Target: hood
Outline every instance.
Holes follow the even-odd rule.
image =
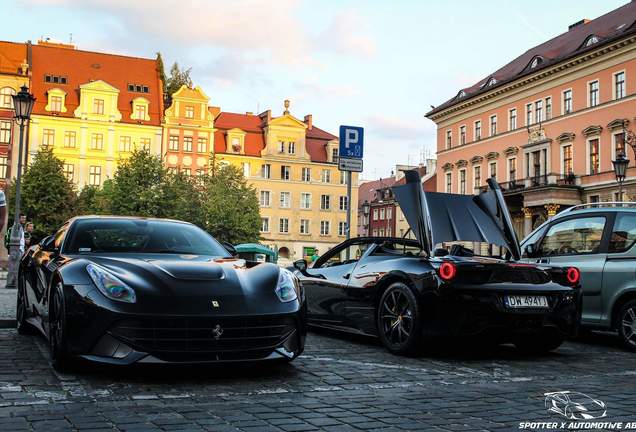
[[[515,260],[520,259],[521,253],[510,215],[498,183],[490,177],[487,181],[489,190],[476,196],[430,192],[423,192],[419,173],[415,170],[405,171],[406,183],[392,188],[398,202],[415,236],[429,255],[435,245],[443,242],[464,241],[486,242],[507,248]]]

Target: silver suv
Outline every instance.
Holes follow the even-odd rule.
[[[523,261],[562,266],[575,266],[580,270],[583,295],[582,326],[595,329],[616,330],[626,348],[636,352],[636,203],[591,203],[572,207],[558,214],[538,227],[521,243]]]

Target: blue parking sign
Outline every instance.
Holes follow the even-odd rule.
[[[363,156],[363,142],[364,130],[362,127],[348,126],[341,125],[339,131],[339,157],[346,158],[357,158],[361,159]]]

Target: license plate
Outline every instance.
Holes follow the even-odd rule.
[[[505,296],[504,301],[505,305],[510,308],[548,308],[548,302],[546,296]]]

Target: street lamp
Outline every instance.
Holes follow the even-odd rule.
[[[618,201],[622,201],[623,191],[622,185],[625,179],[626,175],[626,171],[630,161],[625,156],[622,152],[617,155],[616,160],[612,161],[613,166],[617,182],[619,183],[619,197]]]
[[[19,262],[21,256],[20,247],[20,241],[22,237],[22,227],[19,221],[21,193],[21,176],[23,156],[24,132],[25,125],[30,121],[31,114],[35,100],[32,94],[28,92],[28,88],[25,84],[18,93],[12,96],[14,109],[14,118],[19,125],[20,135],[19,140],[17,169],[15,183],[15,205],[14,220],[9,245],[10,254],[6,288],[17,288],[17,282]]]

